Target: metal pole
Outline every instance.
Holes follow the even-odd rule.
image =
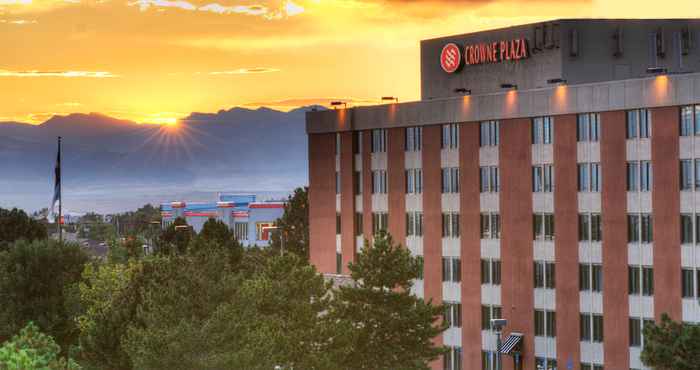
[[[59,135],[58,140],[58,151],[59,163],[57,164],[59,167],[59,176],[58,180],[59,184],[59,212],[58,223],[59,239],[59,243],[62,244],[62,188],[62,184],[61,163],[60,159],[61,155],[61,138]]]
[[[497,363],[497,370],[501,370],[502,369],[501,358],[501,354],[500,350],[501,344],[501,333],[500,329],[497,333],[496,349],[497,353],[496,357]]]

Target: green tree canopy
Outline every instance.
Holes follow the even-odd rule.
[[[184,218],[179,217],[174,220],[172,224],[162,231],[155,243],[154,253],[162,255],[185,254],[189,245],[190,241],[194,236],[191,227],[184,228],[185,226],[189,226]]]
[[[285,251],[292,252],[305,259],[308,260],[309,256],[309,226],[308,188],[297,188],[285,204],[283,216],[276,221],[279,232],[272,233],[270,245],[272,249],[279,251],[283,247]]]
[[[45,225],[38,221],[28,216],[24,211],[14,208],[10,210],[0,208],[0,250],[8,248],[10,244],[20,239],[25,239],[31,241],[45,239],[48,237]]]
[[[50,336],[41,333],[39,329],[33,322],[29,322],[21,331],[10,340],[4,343],[0,348],[0,369],[35,370],[79,370],[80,366],[72,360],[67,360],[60,356],[61,349]]]
[[[333,326],[330,350],[335,364],[341,369],[370,369],[374,370],[407,369],[428,369],[428,363],[438,357],[445,349],[433,346],[433,339],[447,328],[439,323],[444,308],[424,301],[411,293],[412,281],[420,276],[422,264],[419,259],[411,256],[410,251],[394,243],[390,235],[383,232],[375,236],[373,246],[366,242],[355,263],[348,265],[355,284],[338,287],[327,318]]]
[[[645,324],[643,333],[644,337],[644,345],[641,358],[645,365],[658,370],[695,370],[700,369],[700,326],[676,322],[670,319],[668,315],[664,313],[659,324]]]
[[[6,251],[0,253],[0,316],[0,342],[7,340],[32,320],[44,332],[52,336],[64,350],[76,342],[77,330],[74,318],[77,313],[72,301],[83,270],[90,258],[79,246],[68,243],[61,244],[48,240],[30,242],[21,240],[16,242]]]

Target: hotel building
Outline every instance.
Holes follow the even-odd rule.
[[[700,323],[698,299],[700,280],[700,130],[700,20],[617,20],[567,19],[421,41],[421,101],[312,112],[308,112],[310,199],[310,246],[312,263],[323,273],[345,273],[366,239],[382,228],[424,261],[423,279],[415,281],[414,294],[446,305],[446,318],[450,326],[437,341],[451,351],[432,365],[436,369],[490,369],[497,343],[489,319],[504,318],[508,321],[503,330],[503,369],[645,369],[639,357],[644,345],[642,326],[666,313],[675,320]]]

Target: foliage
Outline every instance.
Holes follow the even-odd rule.
[[[82,238],[99,241],[105,242],[116,238],[116,230],[113,224],[105,223],[100,220],[89,221],[82,220],[83,223],[79,226],[78,231],[78,236]]]
[[[83,274],[84,282],[80,284],[80,299],[85,311],[77,320],[80,333],[80,362],[97,369],[132,369],[132,363],[122,346],[122,340],[128,328],[135,320],[137,306],[141,300],[142,287],[148,277],[141,261],[132,260],[127,264],[116,264],[88,265]],[[156,263],[160,260],[156,259],[151,263]]]
[[[221,342],[212,358],[221,360],[212,362],[210,368],[273,369],[278,366],[284,369],[329,369],[333,367],[324,347],[328,333],[328,328],[322,317],[329,307],[329,286],[315,269],[293,253],[269,258],[261,271],[243,282],[234,299],[220,308],[214,320],[214,336]]]
[[[6,252],[0,252],[0,326],[0,342],[7,340],[30,321],[35,322],[41,330],[52,336],[64,350],[76,341],[77,329],[74,319],[78,309],[71,298],[75,296],[76,287],[81,280],[81,274],[89,259],[86,253],[77,245],[65,243],[61,244],[48,240],[29,242],[21,240],[16,242]]]
[[[112,223],[119,226],[118,227],[117,233],[122,236],[144,236],[151,233],[154,228],[158,228],[159,224],[154,226],[151,222],[156,222],[160,223],[161,217],[160,208],[149,204],[147,204],[133,212],[127,212],[115,215],[113,215]]]
[[[0,208],[0,251],[9,247],[10,244],[20,239],[25,239],[31,241],[45,239],[48,237],[45,225],[38,221],[28,216],[24,211],[14,208],[10,210]]]
[[[199,253],[208,253],[209,249],[213,248],[227,257],[230,265],[237,266],[241,261],[243,257],[243,247],[236,238],[234,234],[226,224],[216,219],[210,219],[204,224],[200,234],[191,241],[189,248],[190,254]]]
[[[143,242],[139,239],[132,236],[122,241],[114,241],[110,244],[110,248],[108,256],[109,263],[126,263],[130,259],[135,258],[137,259],[143,257],[144,253],[143,246]]]
[[[643,363],[647,366],[652,367],[658,370],[685,370],[698,369],[700,365],[700,326],[696,325],[674,322],[668,315],[664,313],[659,324],[645,324],[643,334],[645,342],[641,356]]]
[[[408,250],[394,243],[389,234],[381,233],[375,236],[373,247],[367,241],[356,262],[348,265],[355,285],[339,287],[331,304],[328,319],[334,327],[330,350],[335,365],[345,369],[428,369],[427,363],[437,358],[445,349],[433,346],[432,340],[447,327],[437,324],[443,312],[443,307],[433,305],[411,294],[412,280],[419,277],[422,264],[419,259],[411,256]]]
[[[166,255],[185,254],[190,241],[193,237],[193,233],[191,228],[176,228],[179,226],[188,226],[186,221],[184,218],[178,217],[164,230],[160,234],[155,243],[154,253],[161,255]]]
[[[59,357],[60,352],[60,348],[51,337],[41,333],[39,329],[33,322],[29,322],[22,330],[9,341],[4,343],[0,349],[0,369],[33,370],[79,370],[80,366],[72,360]]]
[[[275,250],[279,251],[283,247],[285,251],[292,252],[305,259],[308,260],[309,256],[309,217],[308,194],[308,188],[297,188],[285,204],[283,216],[276,221],[276,225],[280,232],[272,233],[270,246]]]

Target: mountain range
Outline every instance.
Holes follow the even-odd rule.
[[[114,118],[97,113],[55,116],[39,125],[11,122],[0,122],[0,207],[17,207],[32,210],[48,206],[53,187],[53,169],[56,158],[56,137],[62,136],[62,158],[64,207],[77,211],[116,212],[135,208],[146,202],[168,201],[194,193],[201,194],[235,190],[254,193],[285,194],[296,187],[307,184],[307,139],[305,131],[305,113],[311,106],[283,112],[267,108],[251,109],[237,107],[215,113],[192,113],[174,125],[149,125]]]

